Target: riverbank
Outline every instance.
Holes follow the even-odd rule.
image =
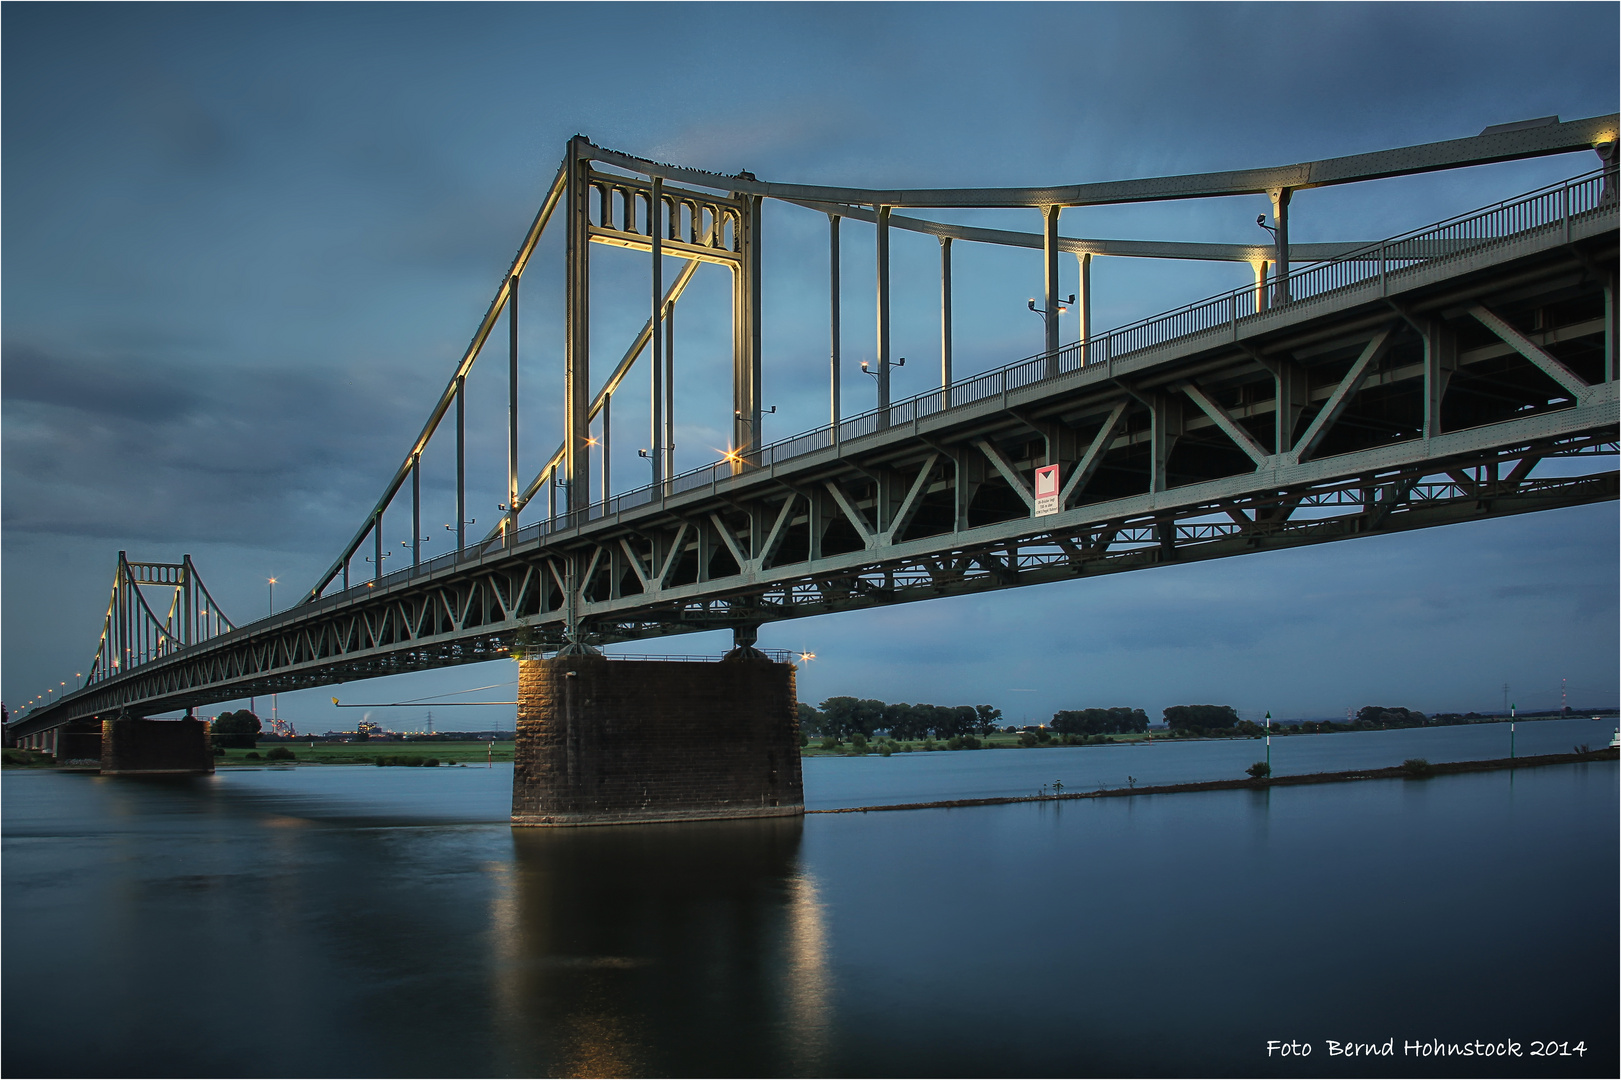
[[[1242,779],[1106,788],[1088,792],[1062,792],[1058,793],[807,810],[806,814],[833,814],[971,807],[1143,795],[1280,787],[1385,779],[1421,780],[1441,775],[1539,767],[1551,765],[1618,760],[1617,748],[1603,748],[1595,751],[1471,761],[1425,763],[1422,768],[1403,766],[1283,776],[1260,779]]]

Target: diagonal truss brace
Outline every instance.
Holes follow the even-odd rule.
[[[1351,398],[1361,386],[1372,367],[1388,348],[1395,330],[1395,324],[1390,324],[1379,332],[1364,348],[1294,447],[1287,456],[1290,463],[1298,463],[1308,459],[1315,450],[1331,425],[1336,421]]]
[[[1258,468],[1267,466],[1270,456],[1245,429],[1240,426],[1219,404],[1213,400],[1193,381],[1189,380],[1179,384],[1182,390],[1216,425],[1226,435],[1255,462]]]
[[[1562,363],[1523,335],[1503,319],[1480,304],[1469,308],[1469,314],[1485,326],[1508,345],[1558,383],[1574,399],[1579,399],[1589,385]]]

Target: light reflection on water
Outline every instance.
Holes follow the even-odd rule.
[[[821,1049],[827,1022],[825,936],[813,888],[798,866],[803,824],[790,819],[581,830],[515,830],[512,872],[493,896],[494,1013],[503,1036],[498,1073],[602,1076],[773,1071],[814,1074],[826,1071]]]
[[[1559,1075],[1616,1074],[1617,768],[1605,764],[1391,782],[986,808],[579,830],[510,830],[504,823],[510,770],[331,768],[231,773],[172,783],[11,771],[4,775],[3,1070],[7,1075],[1221,1075],[1348,1074],[1325,1057],[1323,1038],[1586,1038],[1590,1056],[1549,1070]],[[1038,769],[1086,751],[938,755],[952,770],[991,769],[926,782],[947,797],[1029,779],[995,773],[1024,758]],[[1266,1038],[1318,1039],[1317,1058],[1284,1066],[1263,1057]],[[841,793],[861,803],[884,802],[882,781],[851,770]],[[1477,1062],[1425,1065],[1423,1075],[1489,1074]],[[897,761],[818,761],[827,770]]]

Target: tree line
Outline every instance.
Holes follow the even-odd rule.
[[[930,704],[887,703],[879,700],[840,696],[824,700],[818,708],[802,702],[798,704],[801,733],[808,737],[830,737],[837,740],[870,739],[877,732],[886,732],[890,738],[903,741],[989,735],[999,729],[1002,711],[989,705],[942,706]],[[1358,711],[1353,722],[1304,721],[1271,728],[1277,734],[1454,724],[1487,718],[1473,714],[1440,713],[1430,716],[1413,709],[1367,705]],[[1241,719],[1236,709],[1230,705],[1190,704],[1166,707],[1161,715],[1172,736],[1239,735],[1256,737],[1268,730],[1261,724]],[[1047,727],[1063,735],[1094,737],[1115,734],[1139,734],[1147,731],[1150,720],[1142,708],[1120,706],[1056,711]]]
[[[252,749],[256,747],[256,740],[262,729],[261,721],[256,714],[245,708],[232,712],[228,711],[218,715],[210,726],[213,747],[222,748],[227,747]]]
[[[1002,710],[990,705],[941,706],[932,704],[888,703],[879,700],[840,696],[825,700],[818,706],[798,702],[801,735],[847,740],[859,735],[868,740],[877,732],[884,732],[897,741],[989,735],[1000,729]],[[1150,722],[1143,708],[1118,706],[1055,711],[1047,727],[1063,735],[1085,736],[1144,733]],[[1192,733],[1233,728],[1240,722],[1236,711],[1229,706],[1183,705],[1164,709],[1164,719],[1172,729]]]
[[[1112,707],[1059,711],[1053,715],[1050,727],[1063,734],[1093,735],[1139,733],[1146,731],[1149,723],[1148,718],[1141,708]]]
[[[877,700],[841,696],[829,698],[816,707],[798,703],[801,734],[810,737],[830,737],[844,741],[858,735],[870,739],[876,731],[887,731],[892,739],[911,740],[928,738],[945,739],[970,735],[986,735],[997,730],[1002,715],[1000,710],[990,705],[941,706],[930,704],[888,703]]]

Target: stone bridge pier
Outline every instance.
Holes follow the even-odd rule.
[[[58,765],[73,766],[87,768],[100,762],[103,730],[103,723],[95,720],[70,722],[57,733],[56,756]]]
[[[190,716],[179,720],[155,720],[125,717],[104,720],[101,725],[100,742],[101,774],[106,775],[193,775],[213,773],[214,762],[208,722]]]
[[[512,824],[519,826],[569,826],[793,816],[804,814],[794,666],[774,661],[751,646],[752,636],[739,635],[740,644],[717,663],[611,659],[579,646],[551,658],[520,661]]]

